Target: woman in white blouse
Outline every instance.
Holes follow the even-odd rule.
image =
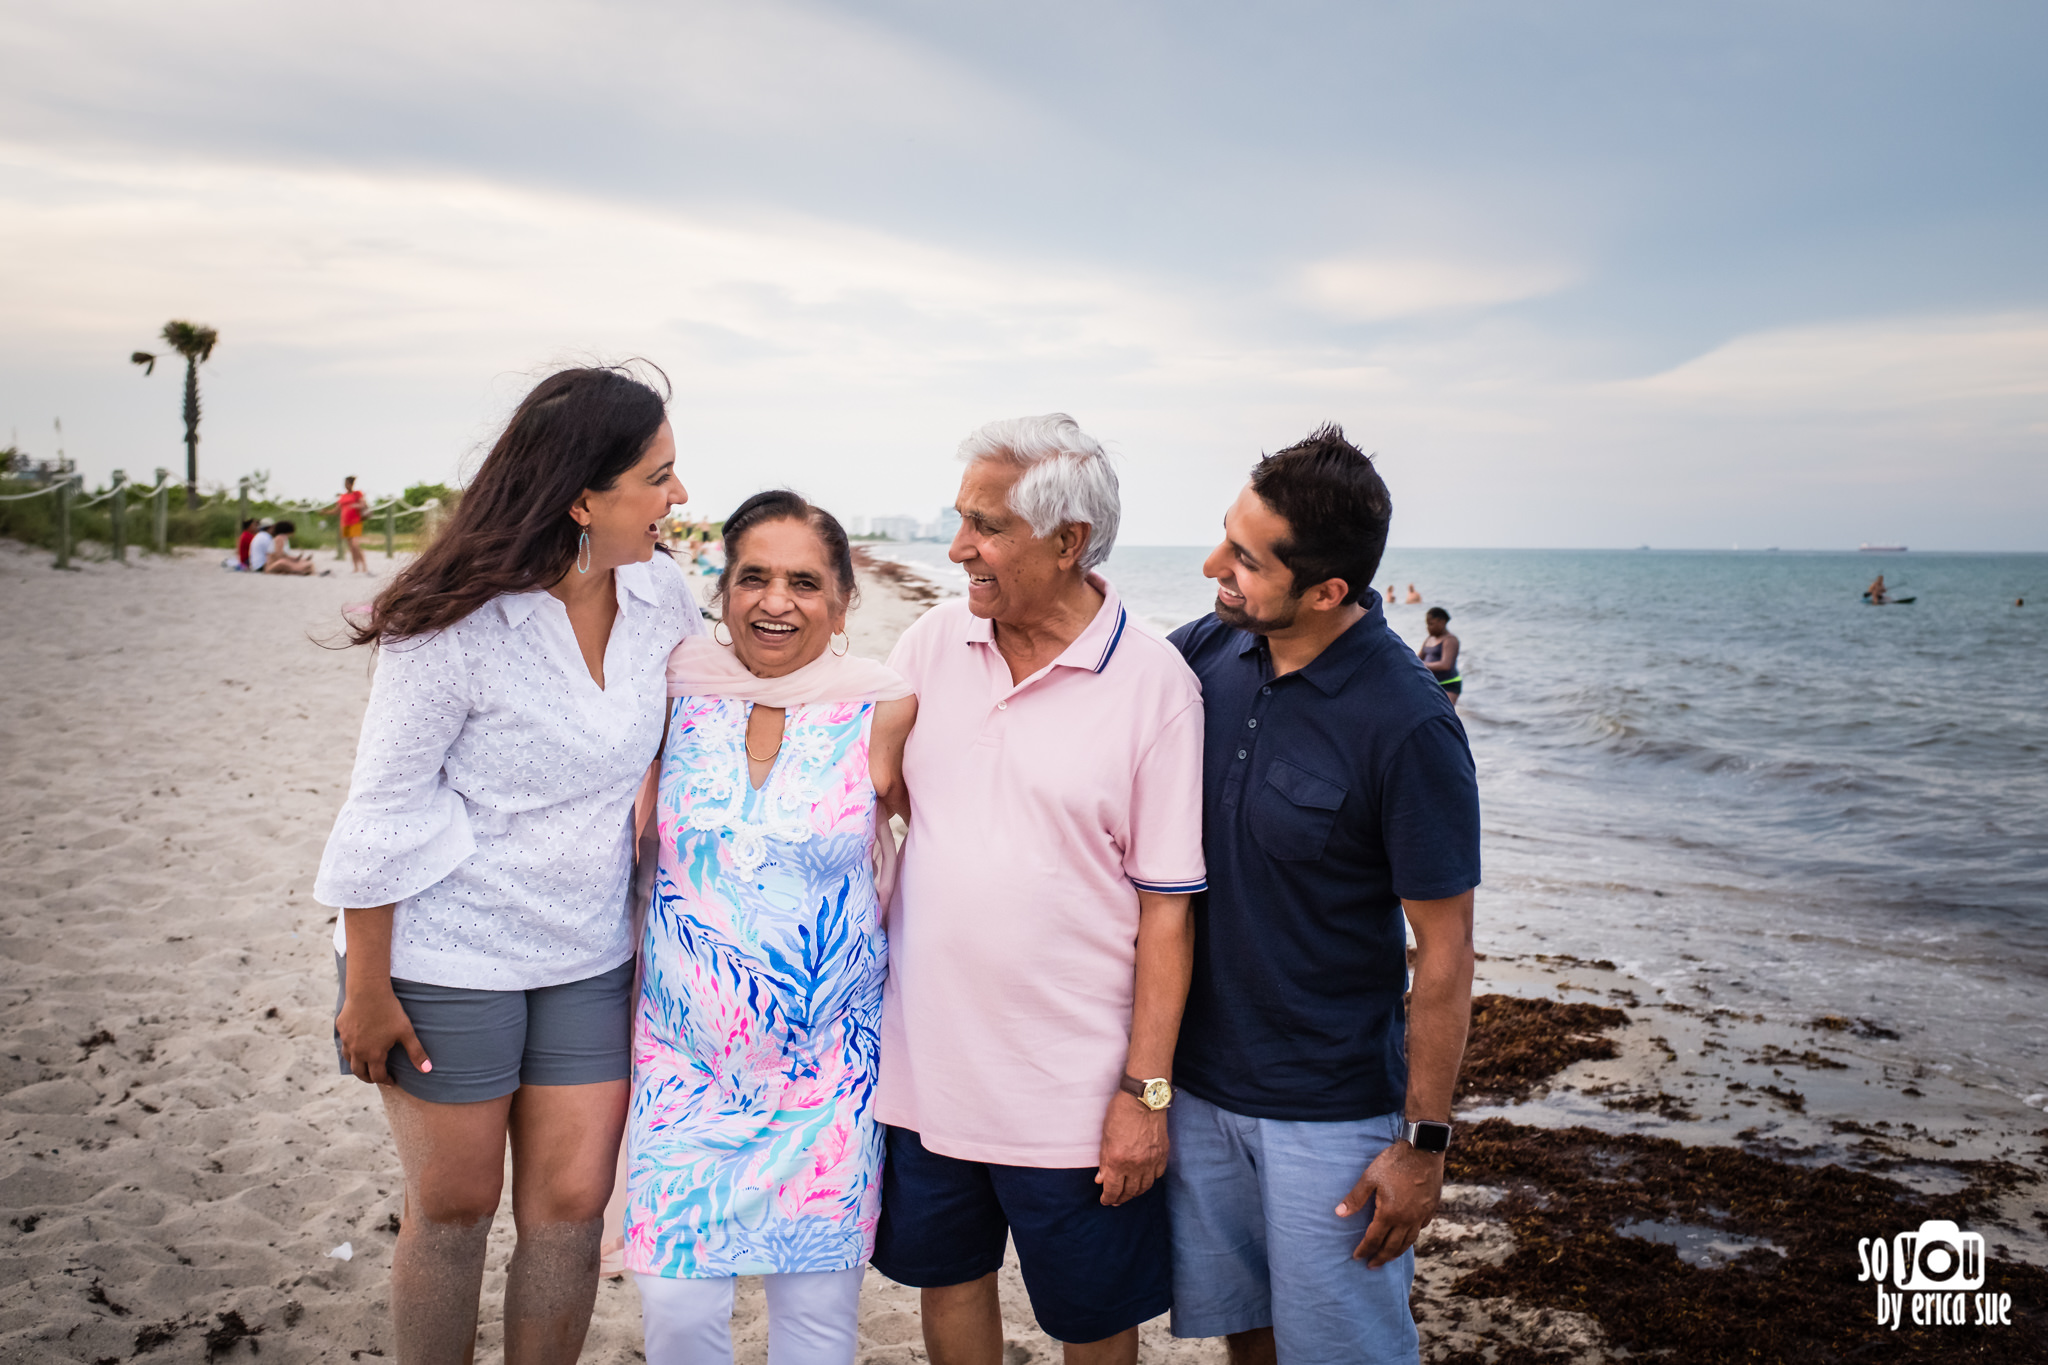
[[[473,1349],[486,1241],[500,1195],[508,1139],[518,1240],[506,1281],[504,1337],[508,1363],[574,1361],[584,1338],[596,1291],[601,1231],[626,1113],[634,948],[629,910],[633,803],[664,732],[664,665],[675,646],[704,627],[683,575],[658,549],[658,524],[687,494],[674,473],[675,447],[662,396],[621,369],[575,369],[547,377],[521,403],[437,540],[382,593],[353,641],[376,645],[378,664],[349,794],[325,851],[314,894],[342,911],[335,941],[343,984],[334,1031],[341,1068],[379,1086],[406,1177],[406,1204],[393,1259],[391,1301],[400,1360],[465,1362]]]

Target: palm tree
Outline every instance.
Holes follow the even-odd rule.
[[[163,340],[187,361],[184,403],[187,455],[187,507],[194,505],[198,499],[197,482],[197,450],[200,407],[197,378],[197,365],[209,359],[218,339],[218,332],[212,327],[176,320],[166,323],[161,333]],[[152,373],[157,357],[152,353],[137,351],[131,354],[131,363],[144,366],[146,375]]]

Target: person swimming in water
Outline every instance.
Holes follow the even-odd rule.
[[[1411,582],[1408,586],[1404,602],[1408,604],[1420,604],[1423,600],[1422,596],[1417,589],[1415,585]]]
[[[1442,607],[1431,607],[1425,615],[1428,638],[1418,651],[1418,657],[1442,685],[1456,707],[1462,691],[1462,678],[1458,662],[1460,643],[1458,637],[1447,630],[1451,615]]]

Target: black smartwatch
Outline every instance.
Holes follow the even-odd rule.
[[[1453,1126],[1446,1122],[1423,1120],[1408,1122],[1402,1135],[1416,1151],[1432,1154],[1442,1154],[1448,1150]]]

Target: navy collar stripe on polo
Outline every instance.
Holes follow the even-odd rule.
[[[1099,674],[1104,670],[1117,648],[1127,623],[1127,614],[1124,608],[1119,604],[1114,627],[1106,646],[1100,658],[1091,671]]]

